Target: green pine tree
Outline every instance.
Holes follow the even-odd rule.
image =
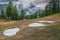
[[[34,14],[34,18],[37,18],[38,15],[36,14],[39,12],[35,12]]]
[[[52,5],[52,10],[53,14],[58,13],[59,13],[59,4],[56,0],[52,0],[50,1]]]
[[[15,6],[14,8],[14,12],[15,20],[18,20],[18,12]]]
[[[46,5],[45,9],[43,13],[43,16],[46,16],[51,15],[57,13],[59,13],[59,5],[58,5],[56,0],[51,0],[47,6]]]
[[[22,8],[21,13],[21,17],[23,21],[25,18],[25,12]]]
[[[1,16],[4,20],[6,18],[4,14],[4,10],[1,10]]]
[[[6,15],[9,20],[11,17],[12,12],[11,14],[11,12],[13,8],[13,4],[10,2],[7,6],[6,11]]]

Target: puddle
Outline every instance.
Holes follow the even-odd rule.
[[[14,28],[12,29],[8,29],[3,32],[3,35],[6,36],[12,36],[16,35],[17,31],[18,33],[20,29],[18,28]]]
[[[47,26],[45,24],[39,23],[32,23],[27,26],[32,27],[36,27],[43,26]]]

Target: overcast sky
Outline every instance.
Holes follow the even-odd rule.
[[[29,5],[32,1],[32,3],[36,4],[37,7],[41,7],[43,10],[47,4],[48,4],[49,0],[19,0],[19,2],[24,4],[25,5]],[[2,1],[4,0],[0,0],[0,4],[1,2]]]
[[[49,0],[19,0],[21,1],[26,5],[27,5],[32,2],[32,3],[36,4],[37,7],[41,7],[43,10],[47,4],[48,4]]]

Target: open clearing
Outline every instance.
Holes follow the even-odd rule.
[[[25,20],[15,21],[11,20],[11,21],[1,19],[0,22],[0,40],[60,40],[60,24],[59,26],[60,22],[60,14],[56,14],[54,15],[41,18],[34,19],[30,20]],[[37,21],[41,21],[39,20],[44,20],[55,21],[55,22],[51,24],[52,23],[48,23],[44,22],[44,24],[48,24],[50,26],[42,27],[35,27],[31,28],[33,27],[28,27],[28,25],[32,23],[36,23]],[[13,28],[17,28],[16,27],[20,29],[21,29],[15,36],[11,37],[2,36],[4,35],[2,34],[4,30]]]

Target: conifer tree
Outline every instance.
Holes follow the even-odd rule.
[[[12,12],[11,14],[11,12],[13,8],[13,4],[10,2],[7,6],[6,11],[6,15],[9,20],[11,17]]]
[[[18,12],[15,6],[14,8],[14,12],[15,20],[18,20]]]
[[[6,18],[4,14],[4,10],[1,10],[1,16],[4,20]]]
[[[7,5],[6,14],[8,18],[8,19],[17,20],[18,20],[18,12],[16,8],[16,6],[15,8],[11,2]]]
[[[21,11],[21,16],[22,20],[25,20],[25,12],[23,8]]]

